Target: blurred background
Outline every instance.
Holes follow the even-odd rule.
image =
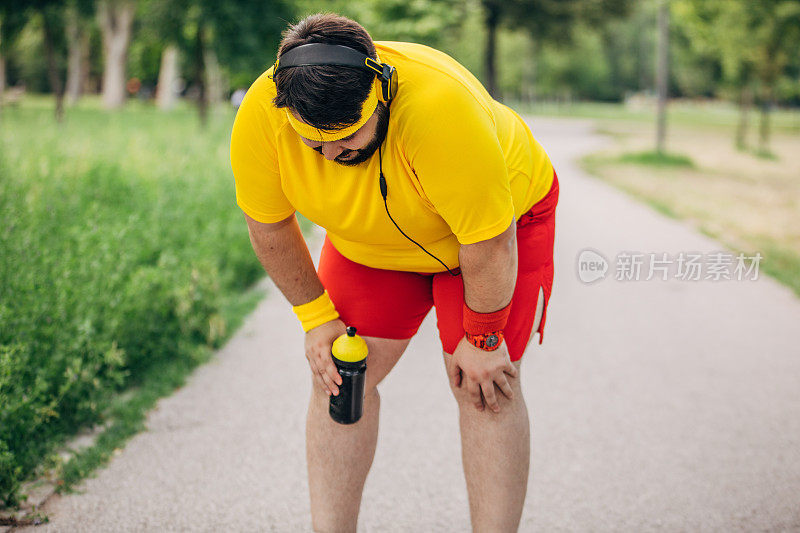
[[[252,253],[241,214],[235,205],[227,147],[235,110],[248,86],[273,63],[281,31],[290,23],[318,10],[336,12],[360,21],[375,39],[421,42],[449,53],[474,73],[496,97],[526,116],[535,131],[537,116],[589,119],[610,141],[609,147],[582,160],[584,168],[668,215],[685,220],[733,250],[761,251],[769,258],[762,268],[800,295],[800,2],[787,0],[283,0],[130,0],[0,0],[0,455],[0,504],[18,505],[24,480],[48,477],[64,491],[104,462],[142,427],[144,414],[158,398],[179,387],[192,368],[209,359],[263,295],[254,285],[264,273]],[[64,449],[76,434],[92,435],[91,445]]]

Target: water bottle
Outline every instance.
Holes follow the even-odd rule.
[[[342,383],[339,387],[339,395],[330,395],[330,403],[329,412],[332,419],[340,424],[351,424],[356,422],[362,417],[366,369],[366,361],[368,350],[366,343],[362,338],[356,335],[356,328],[351,326],[346,328],[346,334],[337,338],[332,345],[332,358],[342,379]]]

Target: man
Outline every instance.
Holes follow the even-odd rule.
[[[360,25],[340,15],[311,15],[288,29],[280,46],[277,63],[252,84],[238,113],[232,133],[231,152],[238,204],[245,214],[253,247],[262,265],[296,311],[305,332],[305,350],[314,383],[307,419],[307,455],[313,527],[318,531],[355,531],[363,486],[375,452],[380,398],[376,386],[393,368],[430,308],[435,305],[446,368],[459,407],[463,460],[473,527],[476,531],[516,531],[525,498],[529,466],[529,420],[519,381],[520,360],[534,329],[542,335],[553,276],[554,213],[559,187],[550,161],[523,121],[512,110],[494,101],[469,71],[441,52],[417,44],[373,41]],[[355,326],[369,345],[363,415],[354,425],[339,425],[328,416],[329,397],[342,382],[331,359],[331,342],[345,331],[345,324]],[[375,70],[299,59],[297,47],[313,43],[346,46]],[[295,219],[296,210],[328,231],[317,273]],[[383,64],[394,66],[396,78],[387,77]],[[387,79],[397,80],[394,94],[387,92]],[[322,55],[342,50],[316,46]]]

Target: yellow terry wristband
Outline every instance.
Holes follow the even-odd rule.
[[[339,316],[326,290],[322,295],[313,301],[297,306],[293,306],[293,310],[297,316],[301,323],[303,330],[307,332],[314,328],[339,317]]]

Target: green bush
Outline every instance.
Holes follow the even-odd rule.
[[[184,359],[191,364],[196,345],[218,346],[227,329],[221,314],[222,301],[252,285],[263,273],[252,252],[243,218],[234,203],[233,182],[227,156],[232,114],[218,115],[206,132],[198,127],[194,114],[185,110],[164,115],[144,106],[112,114],[89,108],[70,109],[65,125],[53,124],[50,109],[24,107],[7,111],[3,117],[0,157],[0,500],[12,505],[18,485],[52,449],[82,426],[102,422],[111,397],[138,382],[148,369],[163,362]]]

